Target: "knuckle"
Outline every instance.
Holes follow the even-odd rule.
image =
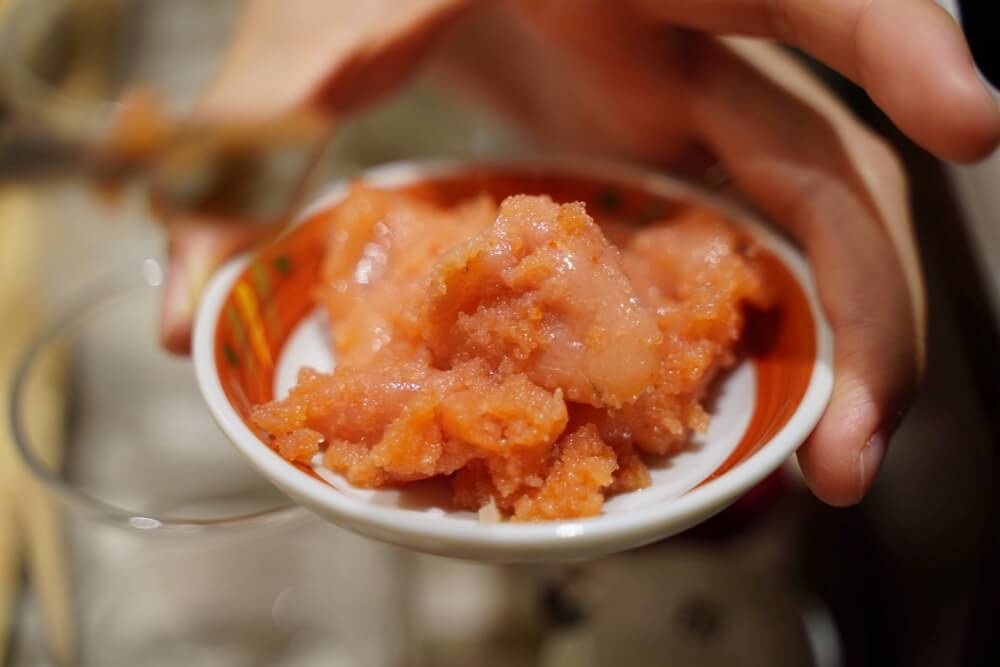
[[[789,0],[765,0],[765,17],[769,33],[779,40],[791,44],[797,44],[797,32],[794,18]]]
[[[781,219],[794,226],[801,237],[808,239],[814,236],[818,227],[825,226],[830,219],[837,219],[841,213],[849,213],[846,209],[852,199],[852,193],[844,184],[821,169],[810,169],[798,175],[797,182],[789,189],[789,193],[782,207]]]
[[[896,151],[886,139],[867,130],[860,139],[860,147],[867,163],[881,183],[889,187],[906,191],[909,186],[907,172],[901,159]]]

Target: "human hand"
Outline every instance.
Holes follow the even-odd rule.
[[[830,408],[799,455],[807,481],[820,498],[837,505],[860,501],[877,472],[890,436],[919,377],[923,362],[924,304],[918,264],[910,232],[903,172],[893,154],[805,72],[767,44],[716,40],[673,25],[787,36],[866,85],[872,95],[911,136],[945,157],[970,160],[991,150],[1000,134],[1000,117],[992,100],[979,85],[956,27],[924,0],[867,3],[719,0],[699,4],[646,0],[626,4],[592,0],[569,3],[550,0],[486,5],[461,19],[431,59],[456,80],[550,145],[676,167],[720,161],[745,195],[803,243],[817,273],[822,301],[836,333],[836,385]],[[405,76],[416,57],[469,2],[414,2],[410,25],[376,41],[378,48],[361,47],[308,53],[309,73],[284,85],[263,107],[269,112],[309,102],[337,111],[350,110],[352,100],[371,99]],[[922,39],[881,36],[898,46],[887,63],[880,42],[866,32],[905,25]],[[246,108],[250,89],[261,90],[260,79],[245,79],[228,98]],[[222,80],[241,81],[241,58],[235,58]],[[218,261],[233,248],[231,243],[211,258]],[[377,14],[370,14],[368,27],[380,26]],[[323,24],[312,7],[313,26]],[[307,30],[299,41],[310,44]]]
[[[808,484],[821,499],[838,506],[859,501],[871,484],[922,371],[924,356],[924,296],[910,225],[904,172],[890,149],[849,114],[841,104],[800,67],[771,45],[749,40],[721,40],[663,25],[640,9],[630,13],[598,0],[574,3],[572,14],[557,0],[518,3],[516,11],[500,10],[455,34],[446,67],[453,80],[507,114],[538,137],[560,147],[602,153],[678,168],[720,161],[743,194],[804,245],[816,272],[821,299],[836,334],[836,386],[829,408],[798,456]],[[984,152],[997,138],[992,130],[983,132],[977,151]],[[944,143],[961,148],[969,137],[955,131]]]
[[[474,4],[469,0],[367,0],[363,2],[300,0],[249,0],[218,76],[205,93],[195,113],[195,120],[208,123],[237,121],[248,124],[277,119],[305,108],[325,114],[332,125],[342,116],[375,99],[406,77],[421,59],[437,32]],[[189,353],[191,330],[200,292],[211,275],[225,260],[267,237],[274,229],[200,217],[196,219],[172,217],[167,222],[169,265],[161,307],[160,338],[164,348],[179,355]]]

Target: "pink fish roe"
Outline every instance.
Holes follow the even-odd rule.
[[[642,454],[671,455],[709,423],[701,402],[717,372],[733,364],[747,306],[767,307],[768,297],[763,271],[746,240],[714,213],[690,206],[645,227],[609,223],[602,231],[579,202],[559,205],[546,196],[512,196],[498,207],[486,196],[445,210],[402,194],[356,188],[335,212],[318,300],[329,311],[337,369],[330,375],[304,369],[289,396],[254,408],[253,421],[272,436],[274,448],[287,460],[307,463],[321,451],[325,465],[360,487],[378,487],[443,476],[451,481],[455,505],[520,521],[565,519],[599,514],[608,494],[641,489],[651,482]]]

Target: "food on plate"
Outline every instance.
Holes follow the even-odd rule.
[[[644,226],[608,218],[597,224],[581,202],[557,203],[545,195],[515,195],[498,204],[485,194],[446,208],[409,194],[355,187],[331,214],[326,257],[315,298],[329,316],[336,369],[327,374],[304,368],[288,396],[254,407],[252,419],[284,459],[308,465],[318,461],[360,487],[382,487],[442,476],[450,482],[455,505],[479,512],[483,520],[552,520],[598,515],[607,496],[649,486],[648,457],[673,455],[710,421],[703,403],[719,373],[735,363],[748,309],[769,306],[767,279],[752,242],[714,212],[692,205],[680,206]]]

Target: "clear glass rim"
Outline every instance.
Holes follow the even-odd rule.
[[[112,524],[144,532],[188,533],[227,528],[254,528],[282,524],[308,515],[308,511],[289,500],[284,504],[259,510],[215,517],[196,518],[130,510],[102,500],[87,492],[52,471],[37,455],[24,418],[27,388],[36,365],[47,350],[87,317],[88,311],[95,304],[133,295],[140,290],[153,288],[158,284],[147,274],[162,265],[152,258],[127,263],[106,272],[74,292],[67,307],[59,309],[59,314],[49,319],[41,332],[25,347],[14,372],[7,409],[9,426],[17,454],[30,475],[70,512],[86,514]]]

